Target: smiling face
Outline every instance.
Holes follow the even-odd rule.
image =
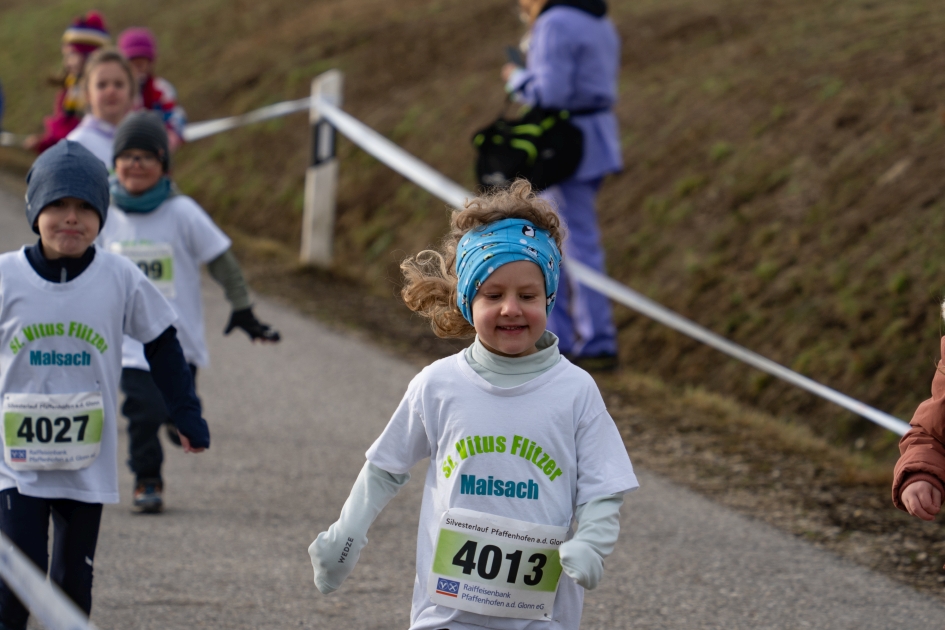
[[[537,352],[536,343],[545,331],[547,323],[545,285],[544,277],[538,265],[528,261],[515,261],[501,266],[486,279],[477,292],[472,304],[473,324],[480,340],[489,351],[502,356],[511,357],[526,356]]]
[[[67,196],[44,207],[36,220],[43,246],[44,253],[48,259],[69,258],[79,258],[88,248],[98,235],[101,225],[99,214],[92,205],[85,201]]]
[[[87,79],[87,97],[92,114],[97,118],[116,126],[132,108],[133,102],[133,87],[130,76],[118,62],[105,62],[99,64],[92,69]]]
[[[115,162],[115,171],[121,185],[132,195],[138,195],[150,189],[159,181],[163,174],[163,168],[159,156],[149,151],[138,149],[127,149],[117,156]]]

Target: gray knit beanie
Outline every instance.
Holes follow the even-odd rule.
[[[128,115],[117,128],[113,143],[113,149],[114,161],[124,150],[135,149],[148,151],[155,154],[160,159],[165,174],[169,169],[169,147],[168,138],[164,123],[158,115],[149,111],[140,111]]]
[[[80,199],[89,203],[99,212],[102,227],[105,223],[109,201],[108,172],[103,162],[82,145],[71,140],[62,140],[44,152],[36,159],[27,175],[26,216],[34,232],[39,233],[36,222],[40,213],[45,207],[58,200],[68,197]]]

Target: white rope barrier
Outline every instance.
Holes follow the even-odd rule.
[[[306,97],[297,100],[278,103],[260,108],[241,115],[188,124],[184,127],[183,136],[186,141],[193,141],[246,125],[280,117],[302,111],[306,111],[310,108],[311,98]],[[5,132],[0,132],[0,146],[21,146],[26,136],[3,131]]]
[[[565,265],[578,282],[652,319],[706,344],[738,360],[838,405],[900,435],[905,434],[911,426],[901,420],[802,375],[722,337],[631,289],[577,261],[568,260]],[[465,200],[475,195],[447,178],[348,114],[330,103],[320,100],[317,105],[320,113],[340,132],[372,156],[453,207],[462,208]]]
[[[836,404],[901,436],[911,427],[901,420],[804,376],[722,337],[577,261],[566,261],[568,268],[577,281],[638,312],[749,365]],[[474,195],[335,105],[320,98],[317,105],[319,112],[337,130],[373,157],[451,206],[461,208],[466,200]],[[184,140],[192,141],[242,126],[307,110],[312,106],[312,97],[274,104],[237,116],[189,124],[184,128]],[[23,137],[3,131],[0,135],[0,146],[20,145]]]
[[[895,417],[874,408],[791,370],[765,357],[747,349],[699,325],[635,291],[577,261],[571,260],[567,262],[568,271],[579,282],[644,315],[754,367],[847,409],[901,436],[910,429],[910,425]]]
[[[298,100],[282,102],[260,108],[241,115],[188,124],[184,127],[183,136],[186,141],[193,141],[246,125],[280,117],[302,111],[307,111],[310,107],[312,97],[306,97]],[[0,132],[0,146],[12,147],[21,145],[27,136],[3,131],[5,132]]]
[[[183,132],[184,140],[192,141],[242,126],[287,115],[292,113],[309,110],[311,103],[311,96],[296,100],[278,103],[268,106],[240,115],[186,125]]]
[[[14,147],[21,146],[26,137],[26,136],[3,131],[4,132],[0,132],[0,146],[9,147]]]
[[[30,612],[37,617],[47,630],[96,630],[95,626],[89,621],[81,610],[57,587],[47,580],[45,575],[6,537],[0,534],[0,576]]]
[[[320,99],[317,105],[320,114],[331,123],[333,127],[366,152],[406,178],[454,207],[462,208],[466,199],[476,197],[473,193],[460,186],[431,167],[405,151],[397,145],[333,104]]]

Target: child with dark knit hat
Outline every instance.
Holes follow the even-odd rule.
[[[141,27],[133,27],[122,32],[118,39],[118,48],[129,61],[134,71],[139,88],[139,93],[136,97],[135,108],[153,111],[161,117],[167,129],[170,149],[174,152],[183,142],[183,134],[186,123],[186,114],[183,108],[178,104],[176,92],[172,84],[163,78],[154,76],[154,69],[157,58],[157,42],[155,36],[149,29]]]
[[[0,462],[0,530],[64,591],[87,615],[90,611],[94,559],[103,504],[119,501],[117,466],[117,406],[123,335],[142,342],[155,383],[165,398],[188,453],[209,448],[210,436],[176,332],[174,309],[132,263],[92,244],[108,218],[108,173],[102,162],[80,144],[65,139],[40,155],[27,175],[26,220],[40,238],[36,244],[0,256],[0,388],[3,458]],[[0,580],[0,629],[24,630],[29,613],[8,586]],[[55,542],[49,560],[49,516],[53,518]]]
[[[96,11],[90,11],[84,16],[77,17],[62,36],[63,74],[53,80],[60,89],[56,97],[53,115],[44,119],[45,133],[31,135],[24,142],[24,148],[34,150],[41,153],[68,135],[80,122],[85,112],[85,101],[81,84],[86,60],[94,51],[110,43],[110,37],[103,16]]]
[[[253,312],[248,288],[231,248],[231,242],[197,203],[176,190],[168,175],[170,165],[168,136],[162,120],[156,113],[140,111],[129,115],[116,130],[113,149],[115,174],[111,184],[110,220],[98,239],[104,248],[127,257],[141,269],[154,286],[168,299],[178,315],[178,327],[185,357],[194,379],[198,369],[208,364],[200,286],[200,267],[206,264],[211,276],[223,287],[233,310],[225,334],[239,327],[254,341],[279,342],[279,333],[257,320]],[[171,419],[156,386],[140,343],[126,337],[123,349],[121,386],[126,398],[122,410],[129,421],[130,451],[129,464],[136,477],[134,500],[136,509],[147,512],[158,512],[163,508],[162,449],[158,435],[161,426]]]

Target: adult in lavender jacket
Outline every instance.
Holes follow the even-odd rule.
[[[566,257],[580,261],[599,271],[604,272],[604,257],[595,210],[596,197],[604,177],[623,168],[617,119],[611,109],[616,100],[620,53],[620,40],[613,23],[606,17],[607,7],[604,0],[519,0],[524,19],[530,24],[526,68],[507,63],[502,72],[507,91],[518,101],[547,108],[561,108],[577,113],[571,120],[584,134],[584,153],[582,161],[573,177],[547,189],[542,196],[553,200],[568,227],[569,237],[565,244]],[[588,369],[609,369],[615,367],[617,353],[616,332],[607,298],[576,283],[563,269],[556,307],[549,318],[548,328],[558,336],[560,349]]]

